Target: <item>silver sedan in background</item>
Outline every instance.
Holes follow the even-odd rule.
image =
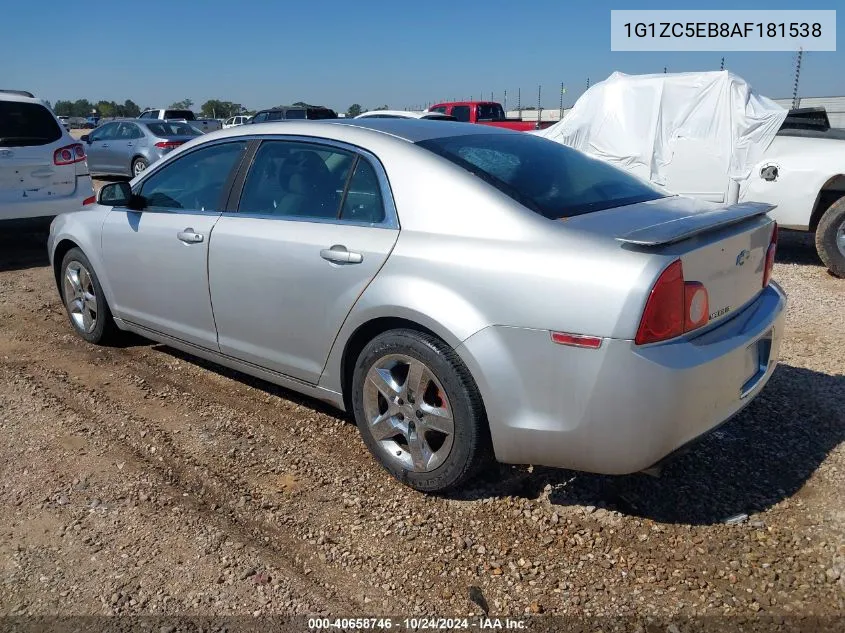
[[[171,121],[144,121],[135,119],[109,122],[97,128],[89,134],[82,136],[81,140],[85,143],[89,169],[92,174],[103,175],[136,176],[152,164],[182,144],[203,133],[187,123]]]
[[[106,184],[86,211],[62,214],[53,221],[47,247],[72,328],[86,341],[102,344],[125,329],[330,403],[353,414],[367,447],[386,470],[415,489],[432,492],[460,486],[491,459],[615,474],[641,471],[736,414],[759,394],[775,369],[784,330],[786,296],[771,277],[778,230],[765,205],[750,203],[719,208],[662,192],[622,171],[558,143],[519,132],[461,123],[391,119],[296,121],[230,128],[191,141],[131,181]]]

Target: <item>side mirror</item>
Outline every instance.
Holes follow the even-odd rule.
[[[128,182],[122,181],[104,185],[99,191],[97,197],[97,203],[105,206],[120,207],[125,207],[131,210],[140,211],[145,207],[144,200],[142,196],[134,194]]]
[[[80,136],[80,140],[82,141],[91,144],[90,135],[87,134]]]

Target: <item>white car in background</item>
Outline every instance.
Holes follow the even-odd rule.
[[[0,90],[0,220],[51,217],[95,201],[84,145],[74,139],[52,111],[29,92]]]
[[[226,129],[242,125],[248,122],[251,117],[250,115],[238,115],[226,119],[223,125],[223,129]]]
[[[354,118],[392,118],[415,119],[425,119],[448,120],[454,121],[457,119],[453,116],[438,112],[389,110],[374,110],[360,114]]]

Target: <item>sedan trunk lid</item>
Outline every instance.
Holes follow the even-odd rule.
[[[708,297],[708,325],[730,317],[756,298],[762,290],[767,253],[775,223],[766,215],[774,207],[768,204],[746,203],[727,206],[718,206],[695,199],[673,196],[575,217],[566,221],[568,228],[613,236],[622,248],[657,254],[666,258],[666,264],[680,258],[685,282],[699,282],[706,288]]]

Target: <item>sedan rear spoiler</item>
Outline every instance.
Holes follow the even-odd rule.
[[[745,202],[711,210],[692,213],[688,215],[638,229],[616,237],[617,240],[626,243],[644,246],[655,246],[668,244],[684,240],[698,234],[713,230],[737,223],[752,217],[765,214],[774,209],[776,205],[754,202]]]

